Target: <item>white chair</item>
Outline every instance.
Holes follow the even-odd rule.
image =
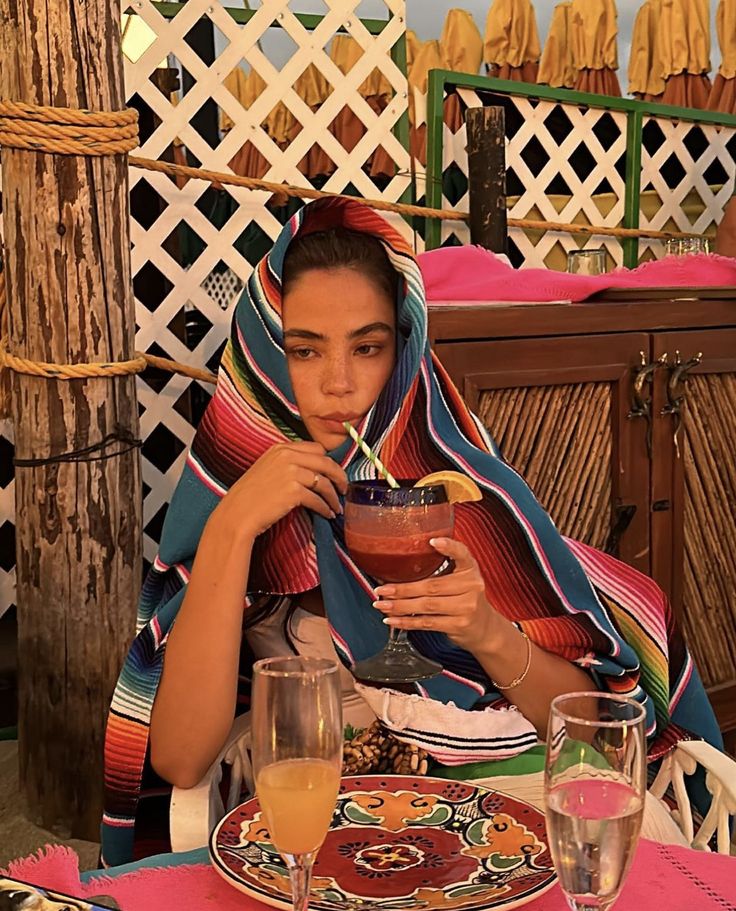
[[[195,787],[188,789],[174,787],[172,791],[169,816],[171,845],[174,852],[188,851],[207,845],[213,828],[226,812],[237,806],[244,786],[251,794],[255,790],[249,753],[250,743],[250,715],[246,713],[236,718],[225,745],[202,779]],[[230,766],[230,778],[227,800],[223,802],[220,791],[224,764]]]
[[[647,797],[642,834],[651,839],[665,843],[687,845],[699,850],[709,850],[708,843],[717,830],[717,853],[730,854],[729,817],[736,815],[736,762],[704,741],[680,742],[674,751],[665,758]],[[188,851],[207,844],[212,830],[223,815],[238,804],[243,784],[253,793],[253,774],[249,756],[250,734],[248,714],[236,719],[226,744],[199,784],[190,789],[173,788],[170,811],[171,842],[173,851]],[[484,779],[476,783],[512,794],[544,810],[542,772],[529,775]],[[699,764],[705,769],[705,784],[712,797],[711,807],[696,834],[683,776],[692,774]],[[219,787],[222,777],[222,762],[230,766],[230,784],[226,803],[221,799]],[[672,811],[662,798],[671,783],[678,807]]]
[[[671,784],[678,807],[670,811],[691,847],[698,850],[710,850],[708,843],[716,832],[717,853],[729,855],[730,851],[730,818],[736,814],[736,761],[704,741],[688,741],[679,743],[676,749],[665,758],[649,792],[664,803],[662,799]],[[692,812],[686,790],[684,776],[693,774],[699,765],[705,770],[705,785],[712,798],[711,805],[697,832],[695,834]]]

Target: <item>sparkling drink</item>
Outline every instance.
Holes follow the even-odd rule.
[[[295,855],[308,853],[318,850],[324,840],[335,806],[339,788],[340,773],[333,763],[318,759],[291,759],[264,766],[257,778],[257,792],[273,844],[282,853]]]
[[[591,780],[575,780],[554,786],[547,795],[547,827],[553,858],[562,889],[580,906],[606,908],[616,899],[629,868],[640,833],[644,802],[642,796],[622,781]]]
[[[295,656],[263,659],[254,663],[251,714],[252,758],[256,784],[256,790],[272,842],[281,855],[289,871],[294,911],[308,911],[311,876],[314,860],[328,830],[338,793],[343,751],[343,733],[340,679],[337,664],[327,659]]]
[[[561,695],[551,700],[545,766],[545,799],[549,845],[561,887],[570,908],[576,911],[606,911],[615,903],[629,869],[640,833],[646,789],[645,711],[642,705],[630,697],[602,692],[584,692]]]

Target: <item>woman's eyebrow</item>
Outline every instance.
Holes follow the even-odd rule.
[[[373,332],[381,332],[393,334],[394,330],[389,324],[381,321],[377,321],[367,325],[351,331],[346,338],[351,340],[365,336]],[[327,341],[327,336],[307,329],[293,328],[283,332],[284,339],[290,339],[294,338],[318,341]]]
[[[324,341],[327,338],[323,335],[306,329],[295,328],[287,330],[283,333],[283,338],[299,338],[304,339]]]
[[[391,326],[381,321],[377,321],[355,330],[349,333],[348,338],[353,339],[367,335],[373,332],[383,332],[393,334],[394,330]]]

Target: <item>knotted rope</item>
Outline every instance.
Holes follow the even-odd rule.
[[[115,112],[94,112],[70,108],[58,108],[0,100],[0,146],[54,154],[95,156],[124,154],[138,146],[138,111],[131,109]]]

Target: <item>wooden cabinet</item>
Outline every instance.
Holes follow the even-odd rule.
[[[491,432],[506,458],[526,479],[562,533],[608,551],[653,576],[670,596],[723,728],[732,746],[736,743],[736,300],[657,300],[648,302],[514,305],[503,304],[437,305],[430,308],[430,337],[435,350],[466,399]]]

